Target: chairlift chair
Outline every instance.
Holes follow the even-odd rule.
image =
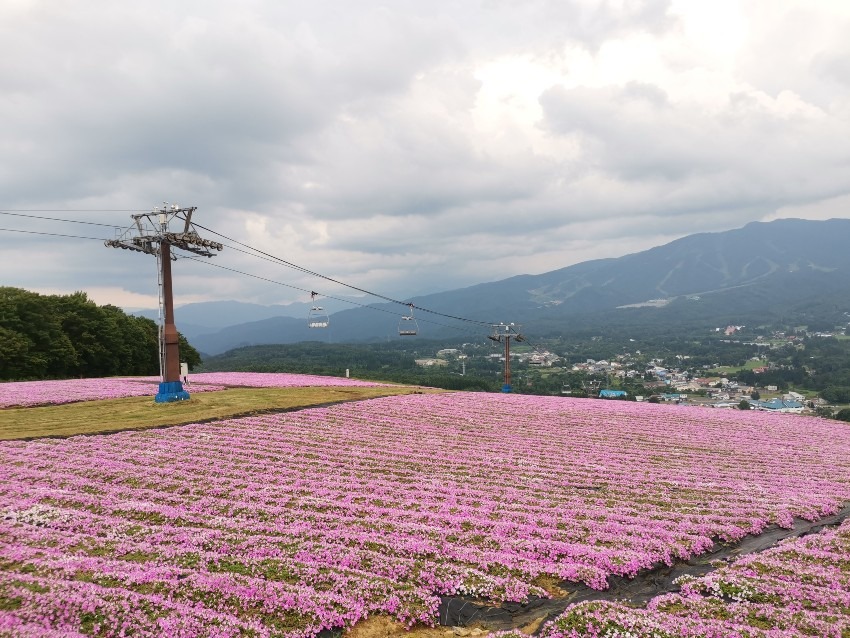
[[[308,315],[308,328],[327,328],[329,325],[329,317],[326,311],[322,307],[315,304],[315,299],[318,293],[314,292],[311,292],[312,307],[311,308]]]
[[[418,324],[413,314],[414,305],[409,303],[410,314],[401,317],[398,327],[398,332],[399,336],[416,336],[418,333]]]

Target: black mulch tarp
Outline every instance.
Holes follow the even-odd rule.
[[[633,578],[614,576],[608,578],[609,588],[605,590],[595,590],[583,584],[563,581],[559,586],[569,593],[561,598],[543,599],[533,596],[525,603],[507,602],[498,607],[489,606],[461,597],[442,596],[439,608],[439,624],[445,626],[464,627],[476,623],[490,630],[503,630],[517,628],[543,616],[550,620],[561,614],[571,604],[583,601],[622,601],[637,605],[644,605],[657,595],[680,590],[674,581],[684,575],[699,577],[713,570],[718,563],[731,562],[740,556],[766,550],[774,546],[781,540],[791,537],[801,537],[841,523],[850,515],[850,504],[834,515],[813,522],[796,519],[791,530],[772,525],[756,536],[748,536],[736,543],[717,542],[710,550],[687,561],[680,561],[671,566],[661,564],[650,570],[645,570]]]

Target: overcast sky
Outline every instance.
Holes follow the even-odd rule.
[[[209,228],[325,275],[401,298],[636,252],[696,232],[727,230],[755,221],[789,217],[820,219],[850,215],[850,3],[845,0],[497,0],[291,1],[75,1],[3,0],[0,4],[0,211],[61,211],[29,214],[128,226],[130,211],[147,212],[164,200],[199,207],[194,219]],[[97,241],[1,232],[0,283],[51,294],[84,290],[97,302],[135,308],[156,306],[155,259],[105,247]],[[308,300],[304,293],[187,260],[174,264],[175,303],[231,299],[272,304]],[[342,287],[226,249],[211,262],[328,295],[346,294]],[[0,228],[111,238],[111,228],[29,219],[0,213]]]

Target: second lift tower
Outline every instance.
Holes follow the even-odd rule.
[[[504,382],[501,391],[509,394],[512,390],[511,382],[510,359],[510,342],[512,338],[517,342],[521,342],[525,340],[520,331],[521,325],[512,323],[508,324],[492,324],[492,333],[487,337],[491,340],[504,343]]]

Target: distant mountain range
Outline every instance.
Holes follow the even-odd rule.
[[[537,335],[561,334],[602,325],[636,326],[657,323],[741,322],[774,319],[792,311],[816,318],[826,311],[850,311],[850,218],[819,221],[787,219],[763,223],[752,223],[737,230],[691,235],[649,250],[617,258],[588,261],[538,275],[524,275],[412,299],[421,337],[439,338],[486,333],[486,326],[441,316],[446,315],[489,323],[506,321],[524,324],[524,330]],[[265,306],[231,302],[211,302],[186,305],[175,310],[178,327],[202,353],[216,354],[238,346],[311,340],[349,342],[399,338],[397,330],[401,316],[408,314],[406,306],[385,303],[332,312],[328,329],[307,328],[308,306]]]

